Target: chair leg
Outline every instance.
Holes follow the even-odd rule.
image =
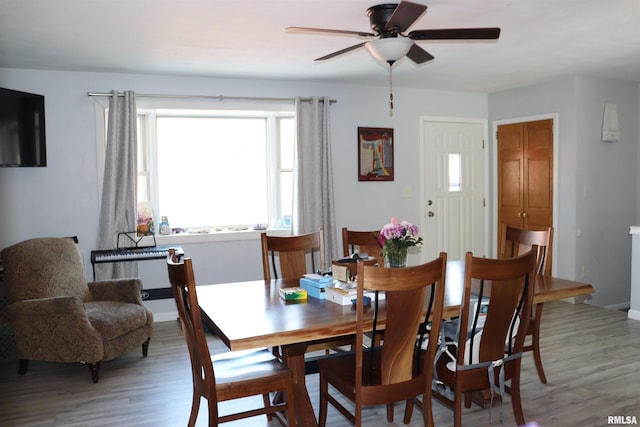
[[[354,416],[355,418],[354,423],[354,427],[361,427],[362,425],[362,405],[357,399],[355,403]]]
[[[429,392],[423,395],[423,402],[428,402],[427,404],[423,404],[422,406],[423,418],[423,422],[424,426],[429,427],[434,427],[432,408],[432,396]],[[406,421],[405,424],[409,424]]]
[[[456,387],[454,403],[454,427],[461,427],[462,425],[462,398],[463,396],[461,392],[460,393]],[[470,393],[464,393],[466,394],[464,395],[468,394]]]
[[[201,397],[194,387],[193,391],[192,404],[191,411],[188,423],[188,427],[194,427],[196,422],[197,417],[199,412]],[[209,425],[217,426],[217,407],[213,408],[212,405],[216,406],[216,402],[208,399]]]
[[[525,425],[525,421],[522,407],[521,403],[520,386],[520,367],[518,366],[511,380],[511,394],[512,406],[517,425]]]
[[[29,360],[27,359],[20,359],[19,362],[19,366],[18,371],[19,375],[23,375],[27,372],[29,364]]]
[[[267,408],[271,406],[271,403],[269,393],[261,395],[263,396],[263,403],[265,408]],[[267,414],[267,418],[270,422],[273,418],[272,414]]]
[[[543,307],[542,303],[536,305],[535,310],[535,318],[533,319],[532,348],[534,360],[535,365],[537,373],[542,384],[547,384],[546,376],[543,368],[540,351],[540,325]]]
[[[409,424],[411,420],[413,412],[414,404],[414,400],[410,399],[406,401],[404,417],[403,420],[404,424]]]
[[[93,383],[98,383],[99,379],[99,375],[100,361],[99,361],[95,363],[87,363],[87,365],[90,371],[92,378]]]
[[[391,423],[392,421],[393,423],[394,415],[394,403],[391,403],[386,405],[387,421]]]
[[[142,344],[142,351],[143,357],[147,357],[148,353],[148,349],[149,345],[150,337]]]
[[[328,392],[328,384],[320,373],[320,399],[319,412],[318,427],[325,427],[326,423],[328,407],[328,402],[326,396]]]
[[[473,400],[473,396],[472,392],[467,392],[464,394],[465,398],[465,407],[468,408],[466,409],[471,408]]]

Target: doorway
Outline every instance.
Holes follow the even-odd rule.
[[[487,232],[488,228],[486,208],[487,177],[485,144],[487,131],[487,125],[485,120],[424,118],[421,121],[422,155],[422,226],[424,242],[422,253],[425,261],[436,258],[440,251],[446,251],[450,260],[464,259],[465,252],[471,251],[479,257],[487,254]]]
[[[547,226],[554,227],[558,220],[558,183],[556,178],[558,174],[558,115],[554,113],[542,115],[522,117],[497,121],[492,123],[492,134],[494,138],[492,164],[496,165],[492,170],[493,177],[492,200],[493,212],[491,220],[491,236],[492,254],[496,256],[500,230],[499,223],[504,222],[522,228],[543,228]],[[552,251],[552,274],[555,270],[557,253]],[[557,247],[558,233],[554,233],[553,247]]]

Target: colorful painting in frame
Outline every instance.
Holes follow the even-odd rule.
[[[358,127],[358,181],[394,181],[394,137],[392,128],[380,128]]]

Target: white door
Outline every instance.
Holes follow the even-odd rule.
[[[486,123],[475,121],[452,121],[423,119],[422,123],[423,165],[423,214],[422,235],[424,240],[423,253],[426,260],[434,259],[441,251],[447,252],[449,260],[463,259],[466,252],[471,251],[477,256],[485,256],[485,161],[484,142]]]

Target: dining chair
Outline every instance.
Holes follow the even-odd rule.
[[[346,227],[342,227],[343,257],[349,257],[354,253],[365,254],[376,259],[379,265],[380,266],[384,266],[384,259],[382,255],[382,249],[376,237],[376,231],[358,231],[350,230]]]
[[[366,254],[376,260],[372,262],[377,263],[380,267],[384,266],[384,258],[382,254],[382,248],[377,239],[377,231],[356,231],[350,230],[346,227],[342,227],[343,257],[350,257],[353,253]],[[379,331],[375,336],[375,344],[377,345],[383,336],[383,331]],[[349,267],[352,275],[357,275],[357,266],[350,264]]]
[[[289,236],[270,236],[265,233],[261,233],[262,259],[264,280],[279,279],[299,279],[305,274],[315,272],[319,269],[323,269],[327,267],[324,254],[324,237],[323,230],[321,229],[316,232],[301,235]],[[353,345],[353,341],[349,338],[338,338],[312,344],[308,347],[307,352],[313,352],[319,350],[324,350],[327,355],[331,349],[337,350],[340,346]],[[280,349],[274,348],[274,354],[280,357]],[[309,373],[315,372],[315,368],[310,368]],[[315,259],[319,260],[317,265]]]
[[[552,226],[541,230],[524,230],[506,224],[502,224],[501,229],[499,249],[499,258],[506,258],[513,257],[526,252],[530,250],[533,245],[538,245],[537,258],[536,273],[542,275],[547,276],[551,276],[551,265],[553,230]],[[524,347],[525,352],[532,351],[534,359],[535,367],[541,383],[546,384],[547,380],[542,363],[540,348],[540,331],[543,306],[542,302],[533,306],[531,319],[527,336],[531,336],[531,344]]]
[[[266,233],[261,234],[263,274],[265,280],[278,279],[298,279],[307,273],[314,272],[318,269],[322,269],[327,267],[324,254],[324,239],[323,230],[321,229],[316,232],[301,235],[291,236],[271,236]],[[320,262],[316,266],[316,259]],[[276,255],[278,259],[276,263]]]
[[[224,353],[211,356],[202,324],[191,258],[176,259],[175,253],[170,253],[167,259],[168,274],[191,361],[193,386],[192,406],[188,426],[194,427],[198,415],[201,398],[207,399],[209,419],[209,426],[217,426],[222,423],[264,414],[270,418],[279,411],[286,411],[287,425],[295,426],[293,382],[292,372],[285,366],[267,349],[259,349]],[[219,413],[218,403],[257,395],[263,395],[264,407],[225,415]],[[282,404],[271,404],[269,392],[285,392],[285,398]]]
[[[443,308],[446,271],[446,253],[441,253],[439,257],[428,263],[408,268],[382,268],[358,263],[356,317],[356,343],[354,352],[330,357],[319,361],[320,402],[319,413],[319,426],[325,427],[329,403],[357,427],[362,426],[362,410],[364,406],[387,405],[387,421],[393,421],[393,404],[422,396],[423,402],[428,402],[423,413],[424,426],[433,426],[431,407],[432,377]],[[366,332],[378,329],[378,307],[387,311],[384,324],[385,338],[378,347],[365,346]],[[428,344],[421,363],[416,367],[414,363],[417,335],[423,336]],[[385,291],[385,300],[378,306],[377,298],[367,306],[364,301],[364,291]],[[335,396],[329,392],[329,384],[337,392],[343,396]],[[348,408],[342,397],[349,400],[352,408]]]
[[[469,398],[474,391],[491,390],[491,403],[496,389],[502,404],[505,396],[504,391],[509,383],[512,407],[517,425],[524,425],[525,421],[521,403],[520,382],[521,357],[530,316],[535,284],[536,253],[538,248],[534,245],[531,251],[517,257],[505,259],[495,259],[475,257],[470,252],[466,254],[464,286],[460,316],[459,340],[456,346],[451,346],[442,340],[436,361],[436,385],[433,396],[454,410],[454,427],[462,426],[462,396]],[[406,415],[410,415],[412,407],[407,405]],[[466,399],[465,406],[471,407],[471,399]],[[502,422],[503,410],[501,405],[500,416]]]

